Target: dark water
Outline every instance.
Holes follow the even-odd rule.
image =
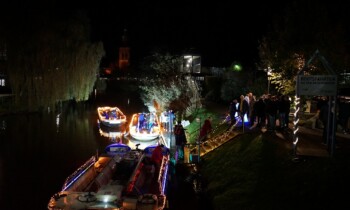
[[[101,153],[107,145],[119,140],[132,147],[139,142],[127,137],[120,139],[111,139],[100,134],[101,130],[107,133],[112,130],[98,125],[97,106],[118,106],[130,120],[133,113],[147,111],[135,89],[135,86],[130,86],[114,81],[110,81],[105,92],[96,94],[90,102],[83,105],[70,106],[59,114],[55,112],[47,112],[40,114],[20,114],[0,116],[0,210],[47,210],[47,205],[51,196],[60,191],[65,179],[89,158],[97,153]],[[171,210],[200,209],[211,209],[207,198],[195,192],[191,171],[185,166],[178,165],[179,169],[170,169],[170,173],[175,175],[169,184],[168,195]],[[151,141],[139,146],[141,148],[157,142]]]
[[[97,131],[95,116],[93,111],[87,111],[83,113],[73,113],[61,116],[59,126],[56,125],[56,114],[36,115],[38,114],[9,116],[0,118],[3,127],[0,134],[1,143],[0,170],[0,203],[1,209],[45,209],[48,201],[50,197],[55,191],[59,191],[66,177],[71,173],[89,157],[109,141],[100,137]]]
[[[145,107],[142,104],[137,95],[121,91],[116,84],[109,89],[106,93],[98,93],[89,104],[75,106],[64,111],[57,116],[58,113],[48,112],[40,114],[20,114],[0,116],[0,210],[7,210],[32,209],[39,210],[43,210],[47,209],[47,204],[51,196],[60,190],[65,179],[70,174],[90,157],[98,152],[101,153],[106,146],[114,140],[100,135],[97,119],[97,107],[102,105],[117,106],[129,117],[135,112],[144,111]],[[124,143],[133,143],[128,138],[124,138]]]

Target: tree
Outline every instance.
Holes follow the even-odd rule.
[[[347,64],[347,60],[349,53],[345,50],[349,43],[346,42],[345,35],[339,19],[331,19],[329,15],[331,11],[330,5],[316,1],[295,1],[286,7],[286,16],[279,22],[276,21],[272,29],[260,42],[259,50],[260,64],[260,69],[265,69],[269,68],[273,69],[271,77],[271,82],[281,94],[294,94],[295,90],[295,85],[297,72],[303,67],[305,63],[317,49],[327,58],[338,72],[343,71]],[[320,69],[316,62],[310,69],[309,73],[319,71]]]
[[[11,87],[15,96],[15,103],[18,107],[23,106],[30,110],[35,110],[41,107],[54,107],[58,102],[71,100],[84,101],[88,99],[94,87],[98,72],[100,62],[105,53],[101,42],[95,43],[90,43],[90,31],[89,20],[85,13],[78,12],[74,12],[66,14],[57,14],[51,11],[50,15],[46,13],[38,13],[34,16],[27,15],[16,24],[20,27],[11,29],[9,47],[9,70],[8,74]]]
[[[141,97],[145,105],[149,107],[149,111],[155,111],[159,113],[165,110],[171,109],[178,111],[180,116],[184,115],[187,116],[191,114],[195,109],[200,107],[200,98],[199,89],[196,82],[189,76],[180,71],[180,67],[182,63],[182,58],[180,57],[166,52],[164,53],[157,51],[150,56],[145,58],[141,68],[145,74],[142,84],[140,86],[141,91],[142,89]]]
[[[255,95],[259,96],[263,95],[265,91],[267,86],[267,82],[266,78],[259,75],[259,71],[245,71],[237,70],[233,68],[235,64],[232,64],[226,71],[224,75],[220,92],[220,98],[226,102],[230,102],[234,99],[239,99],[240,95],[244,95],[251,92]],[[244,69],[241,66],[240,69]]]

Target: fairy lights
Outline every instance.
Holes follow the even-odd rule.
[[[293,123],[293,146],[294,152],[293,150],[294,156],[296,156],[297,144],[299,139],[298,136],[299,126],[298,128],[299,119],[298,114],[300,110],[300,96],[299,98],[296,94],[295,97],[295,101],[294,99],[295,105],[295,109]]]

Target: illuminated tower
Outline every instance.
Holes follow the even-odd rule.
[[[119,53],[118,66],[120,70],[125,70],[130,64],[130,49],[127,42],[128,41],[127,36],[127,31],[128,30],[124,29],[124,33],[122,37],[122,41],[121,45],[119,49]]]

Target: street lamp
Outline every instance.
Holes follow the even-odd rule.
[[[200,117],[195,119],[197,120],[195,121],[199,122],[199,136],[197,141],[198,149],[198,164],[200,161],[200,150],[201,142],[200,137],[201,123],[201,118]]]

